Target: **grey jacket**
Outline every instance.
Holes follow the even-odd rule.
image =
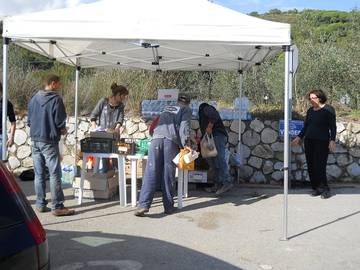
[[[121,125],[123,124],[124,116],[124,109],[125,105],[124,104],[120,102],[118,106],[114,107],[110,106],[108,98],[104,98],[100,99],[90,116],[90,120],[93,121],[97,121],[97,123],[102,129],[115,128],[116,124],[120,123]]]
[[[192,113],[191,109],[187,106],[176,104],[178,105],[166,106],[160,115],[159,122],[154,130],[153,139],[160,138],[165,138],[169,139],[179,145],[179,147],[184,147],[187,143],[190,137],[190,122]]]

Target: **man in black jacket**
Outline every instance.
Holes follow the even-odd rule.
[[[214,138],[215,145],[218,153],[216,157],[208,158],[207,161],[210,167],[214,170],[215,174],[215,184],[214,189],[208,191],[216,192],[217,195],[220,195],[230,190],[233,186],[233,184],[229,172],[229,168],[225,158],[225,149],[228,137],[225,127],[219,114],[217,110],[212,106],[206,103],[202,103],[199,107],[199,120],[200,128],[203,137],[206,133],[210,135],[212,134]]]
[[[10,133],[7,140],[6,139],[6,144],[8,147],[12,146],[14,142],[14,138],[16,127],[16,119],[14,111],[13,105],[8,99],[7,106],[7,115],[9,120],[11,124],[10,129]],[[2,134],[2,107],[3,103],[2,96],[2,89],[3,87],[0,81],[0,159],[2,159],[2,146],[4,139],[3,141]]]
[[[64,196],[61,184],[61,171],[59,145],[60,136],[66,134],[66,113],[62,98],[57,93],[61,86],[59,77],[55,75],[49,75],[45,81],[45,89],[37,92],[32,98],[28,106],[28,125],[30,128],[30,135],[32,142],[32,156],[34,164],[35,180],[35,191],[37,196],[36,203],[36,208],[38,212],[46,212],[50,210],[47,206],[46,193],[46,186],[45,169],[48,168],[50,179],[50,187],[52,203],[51,212],[56,216],[62,216],[73,215],[75,211],[64,207]]]

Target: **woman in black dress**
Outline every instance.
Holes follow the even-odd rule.
[[[327,98],[324,92],[319,89],[314,89],[309,92],[307,96],[312,106],[308,109],[303,129],[296,138],[292,141],[292,145],[299,145],[302,139],[304,138],[305,153],[310,181],[313,189],[311,196],[317,196],[321,195],[321,198],[325,199],[331,196],[327,181],[326,168],[329,151],[334,152],[336,147],[335,141],[336,133],[336,117],[334,108],[326,103]]]

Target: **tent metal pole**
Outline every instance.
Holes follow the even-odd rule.
[[[3,41],[3,78],[2,82],[3,86],[2,93],[2,151],[1,156],[3,161],[7,161],[7,144],[6,146],[7,138],[7,113],[8,81],[8,50],[10,42],[10,38],[4,38]]]
[[[294,48],[290,47],[289,54],[289,74],[288,78],[289,82],[289,95],[288,100],[289,120],[290,122],[292,119],[292,97],[293,93],[292,92],[293,86],[292,82],[293,74],[293,49]],[[289,143],[289,165],[288,174],[291,175],[291,146]],[[288,186],[291,190],[291,177],[289,180]]]
[[[78,99],[79,81],[79,77],[81,68],[80,66],[76,66],[75,79],[75,132],[75,136],[74,155],[74,160],[75,176],[77,173],[77,154],[78,136]]]
[[[281,240],[285,241],[288,240],[288,191],[289,169],[289,100],[289,76],[290,70],[289,66],[290,62],[289,60],[290,52],[290,46],[285,46],[284,51],[285,49],[285,64],[284,99],[284,169],[283,167],[284,175],[284,190],[283,225],[283,235]]]
[[[241,134],[242,112],[242,101],[243,83],[243,71],[241,70],[239,70],[239,97],[240,101],[239,108],[239,123],[238,142],[238,147],[237,152],[240,156],[241,162],[242,164],[242,157],[243,159],[242,150],[242,145],[241,140],[242,134]],[[239,185],[240,179],[240,168],[238,168],[237,171],[237,182]]]

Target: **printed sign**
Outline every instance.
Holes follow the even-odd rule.
[[[158,92],[158,100],[166,100],[177,101],[178,97],[179,91],[178,89],[159,89]]]
[[[289,125],[289,133],[290,137],[296,137],[301,131],[304,125],[304,121],[298,120],[290,120]],[[284,135],[284,120],[280,120],[279,125],[279,135],[283,137]]]

